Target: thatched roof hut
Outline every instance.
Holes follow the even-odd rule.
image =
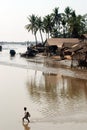
[[[80,42],[77,46],[77,44],[70,49],[69,50],[71,53],[72,51],[72,59],[75,60],[73,59],[80,60],[87,60],[87,42],[81,41],[83,42]]]
[[[65,47],[69,47],[73,45],[74,45],[74,44],[79,42],[79,39],[77,38],[49,38],[51,39],[47,39],[46,46],[56,45],[58,47],[63,47],[61,46]]]
[[[77,61],[81,60],[85,60],[86,56],[86,54],[84,53],[78,52],[72,55],[72,60],[77,60]]]
[[[76,43],[78,44],[73,45],[71,49],[68,50],[71,52],[76,52],[83,49],[83,51],[85,51],[87,47],[87,43],[86,43],[82,41],[83,42]]]
[[[83,39],[87,39],[87,34],[82,34],[80,38]]]

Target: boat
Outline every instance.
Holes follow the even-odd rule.
[[[20,53],[20,56],[23,57],[27,58],[36,56],[36,55],[38,52],[36,49],[28,48],[26,52],[24,53]]]
[[[10,56],[15,56],[16,52],[16,51],[12,49],[13,50],[10,50],[9,54],[10,52]]]

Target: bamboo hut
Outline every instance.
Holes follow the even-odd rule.
[[[61,49],[64,50],[69,49],[74,45],[79,42],[79,39],[77,38],[50,38],[49,40],[48,38],[45,45],[47,49],[47,53],[50,53],[51,55],[50,47],[52,51],[52,47],[55,52],[55,48],[58,55],[59,54],[60,54]]]

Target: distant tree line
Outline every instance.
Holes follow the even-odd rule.
[[[25,27],[28,31],[29,33],[31,30],[33,35],[34,33],[36,44],[37,42],[37,32],[39,31],[41,38],[42,44],[43,42],[43,38],[42,34],[44,33],[46,34],[46,38],[52,37],[53,38],[79,38],[81,34],[87,33],[87,14],[83,15],[84,16],[80,15],[76,15],[76,14],[75,10],[71,9],[70,7],[66,7],[64,11],[64,13],[59,13],[59,7],[56,7],[51,14],[49,14],[42,18],[43,17],[39,17],[33,14],[28,16],[29,24],[25,25]]]

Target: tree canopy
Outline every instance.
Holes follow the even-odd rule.
[[[87,14],[83,15],[84,16],[80,15],[77,15],[75,11],[71,8],[70,7],[66,7],[63,13],[60,13],[59,11],[59,7],[55,7],[55,8],[52,13],[47,15],[42,18],[40,15],[40,17],[36,16],[33,14],[28,17],[29,23],[24,27],[29,31],[27,32],[32,31],[32,32],[35,36],[36,44],[37,42],[37,37],[36,35],[39,30],[42,42],[43,44],[43,33],[47,34],[46,35],[46,38],[52,37],[56,38],[60,37],[67,38],[79,38],[81,34],[87,33]]]

